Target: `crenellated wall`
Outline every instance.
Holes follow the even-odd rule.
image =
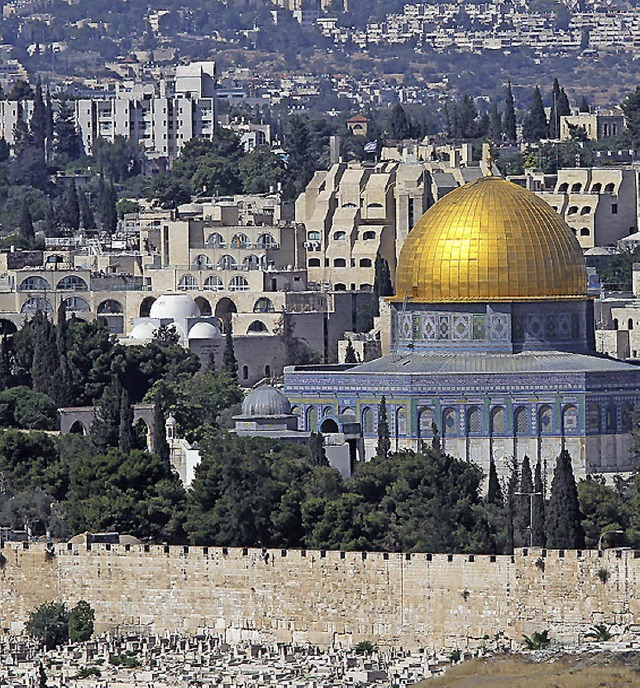
[[[84,598],[95,608],[98,632],[131,625],[159,632],[171,631],[189,634],[205,627],[224,635],[230,643],[239,640],[305,642],[325,646],[337,643],[348,645],[367,639],[383,645],[436,648],[474,646],[501,631],[517,642],[523,634],[548,628],[553,637],[574,642],[595,623],[617,624],[633,628],[634,618],[640,618],[640,551],[609,550],[599,557],[597,552],[518,550],[515,556],[398,554],[221,548],[105,545],[57,545],[55,557],[47,557],[43,546],[5,543],[3,551],[6,561],[0,573],[0,627],[17,631],[31,609],[48,600],[66,601],[69,606]]]

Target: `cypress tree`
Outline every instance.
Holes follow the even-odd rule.
[[[431,445],[433,450],[439,454],[441,454],[442,450],[442,444],[439,432],[439,428],[435,422],[432,422],[431,426],[432,434],[432,440]]]
[[[502,116],[498,107],[497,101],[494,99],[492,103],[490,115],[490,131],[491,139],[496,142],[500,142],[502,138]]]
[[[71,180],[65,195],[64,210],[66,224],[69,229],[77,233],[80,227],[80,209],[77,190],[75,180]]]
[[[542,139],[546,139],[548,135],[548,125],[541,93],[537,85],[534,90],[533,98],[531,107],[524,120],[522,133],[523,139],[527,142],[538,142]]]
[[[390,113],[388,128],[390,138],[399,141],[409,138],[411,135],[411,124],[403,108],[400,104],[395,104]]]
[[[515,534],[514,524],[516,491],[518,491],[518,485],[519,481],[518,472],[518,463],[515,456],[512,461],[510,474],[507,483],[507,492],[505,501],[506,523],[506,553],[513,553]]]
[[[542,477],[542,469],[541,460],[537,461],[534,476],[534,486],[533,491],[539,493],[539,495],[534,496],[533,511],[533,521],[532,525],[533,539],[534,546],[542,547],[546,546],[545,518],[545,504],[544,485]]]
[[[47,134],[47,114],[46,105],[43,96],[41,81],[39,77],[38,78],[35,91],[32,115],[30,123],[30,127],[33,138],[34,145],[44,153],[45,149],[45,141]]]
[[[49,88],[47,87],[45,99],[45,157],[48,162],[51,158],[51,153],[53,149],[54,137],[54,125],[53,108]]]
[[[113,234],[117,227],[117,208],[116,210],[117,196],[114,186],[111,182],[106,182],[101,178],[99,190],[99,217],[103,231]]]
[[[118,438],[118,448],[128,454],[133,448],[133,408],[130,403],[129,396],[126,390],[123,387],[121,391],[120,404]]]
[[[96,225],[94,215],[87,198],[86,194],[79,192],[78,195],[78,199],[80,215],[80,222],[83,229],[88,230],[96,229]]]
[[[379,253],[376,256],[374,267],[373,304],[373,316],[379,316],[379,298],[387,296],[391,296],[394,292],[391,280],[389,264],[387,260],[381,257]]]
[[[357,363],[357,358],[356,353],[351,340],[349,338],[345,352],[345,363],[353,364]]]
[[[515,544],[522,546],[528,545],[530,540],[529,532],[530,508],[530,501],[531,497],[525,494],[533,492],[533,478],[531,470],[529,457],[525,455],[521,468],[520,491],[522,494],[516,495],[516,499],[514,503],[515,509]]]
[[[560,135],[560,112],[559,110],[561,93],[558,79],[554,77],[552,89],[552,101],[549,120],[549,138],[554,139],[559,139]]]
[[[168,464],[170,459],[170,448],[166,436],[166,419],[159,399],[157,396],[154,404],[153,433],[153,453],[164,462]]]
[[[559,116],[566,116],[571,114],[571,110],[568,97],[565,91],[562,87],[560,94],[559,102],[558,106]]]
[[[93,444],[99,452],[104,452],[111,448],[119,447],[120,414],[122,398],[122,386],[117,376],[114,376],[111,382],[105,389],[96,406],[95,417],[90,430],[90,436]]]
[[[0,390],[8,389],[11,385],[11,372],[12,368],[11,363],[11,354],[9,341],[7,335],[2,335],[0,342]]]
[[[22,245],[26,248],[32,248],[35,238],[35,234],[34,227],[27,199],[23,197],[21,208],[19,234]]]
[[[31,321],[31,326],[33,349],[33,355],[31,369],[32,386],[35,391],[47,394],[55,399],[57,384],[56,376],[52,373],[58,369],[58,357],[55,332],[52,324],[44,313],[38,310]]]
[[[581,523],[583,516],[580,509],[577,490],[570,456],[568,450],[562,450],[556,464],[552,481],[551,492],[546,517],[546,523],[547,543],[548,547],[556,549],[579,549],[585,546],[585,534]]]
[[[236,380],[238,376],[238,366],[235,354],[232,330],[232,324],[231,315],[227,320],[227,324],[225,336],[225,348],[223,354],[223,370],[231,374]]]
[[[511,83],[509,81],[507,89],[505,100],[504,122],[503,129],[507,142],[514,144],[516,143],[516,127],[515,104]]]
[[[490,460],[488,481],[487,502],[492,504],[501,505],[503,504],[503,498],[502,491],[498,477],[494,459],[491,456]]]
[[[590,111],[589,105],[587,100],[584,94],[581,98],[579,105],[579,109],[578,107],[580,113],[589,113]]]
[[[328,466],[329,464],[324,447],[324,444],[322,434],[317,432],[311,432],[309,439],[309,448],[311,460],[311,464],[315,466]]]
[[[391,448],[390,436],[387,411],[386,408],[386,398],[383,394],[379,407],[378,428],[377,427],[378,439],[376,451],[376,455],[378,458],[387,459]]]

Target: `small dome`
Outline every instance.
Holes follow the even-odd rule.
[[[128,338],[139,340],[147,341],[153,339],[157,326],[150,322],[143,322],[136,325],[131,331]]]
[[[221,336],[220,332],[213,324],[206,322],[198,322],[189,330],[188,337],[189,340],[195,339],[204,340],[216,338]]]
[[[242,415],[250,417],[255,416],[274,416],[291,415],[291,404],[283,392],[271,386],[265,385],[252,390],[243,401],[242,408]]]
[[[483,177],[448,193],[424,214],[407,237],[399,257],[396,274],[396,301],[409,300],[429,303],[462,301],[473,302],[524,300],[555,298],[585,298],[587,281],[585,263],[580,245],[563,219],[543,199],[515,184],[496,177]]]
[[[193,298],[186,294],[164,294],[157,299],[152,305],[150,311],[150,317],[158,319],[182,319],[200,317],[201,313]]]

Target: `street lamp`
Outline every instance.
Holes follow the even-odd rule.
[[[619,529],[617,530],[607,530],[602,532],[600,536],[598,541],[597,548],[598,553],[602,553],[602,542],[604,537],[611,534],[624,534],[625,531]]]
[[[528,492],[516,491],[513,495],[528,496],[529,498],[529,504],[530,508],[529,513],[529,524],[528,528],[530,537],[529,547],[533,547],[533,496],[542,496],[542,493],[536,491],[532,492]]]

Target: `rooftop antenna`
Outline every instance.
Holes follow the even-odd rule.
[[[492,142],[490,139],[487,143],[487,153],[486,157],[487,169],[487,176],[493,176],[493,159],[492,146]]]

